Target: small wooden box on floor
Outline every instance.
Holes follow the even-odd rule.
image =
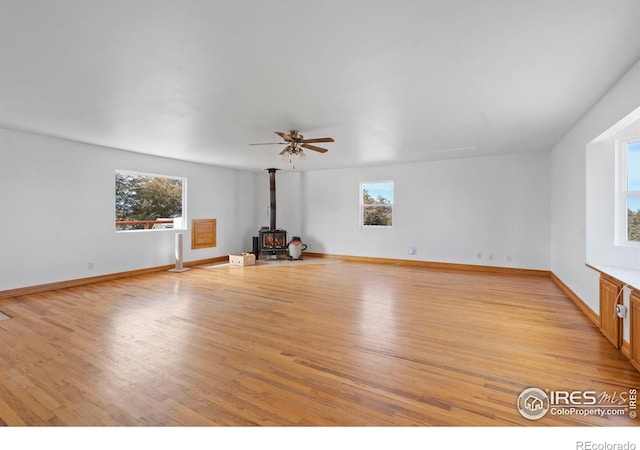
[[[255,265],[256,261],[255,255],[252,253],[242,253],[238,254],[229,254],[229,264],[233,266],[246,266]]]

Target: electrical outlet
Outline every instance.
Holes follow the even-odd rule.
[[[90,261],[87,265],[87,269],[89,270],[93,270],[94,266],[95,265],[91,262]]]
[[[478,252],[476,257],[477,259],[481,259],[482,257],[482,253],[480,252]]]
[[[408,247],[408,254],[411,255],[415,255],[417,251],[417,248],[413,245],[412,245]]]
[[[512,258],[510,255],[506,257],[506,261],[509,262],[513,261],[512,260]]]
[[[489,260],[493,260],[493,254],[489,254],[488,257]]]

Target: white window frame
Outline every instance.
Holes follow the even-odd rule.
[[[395,184],[393,180],[378,180],[376,181],[364,181],[360,183],[359,190],[359,225],[361,228],[382,229],[392,229],[394,221],[393,215],[395,199],[392,199],[390,204],[385,206],[391,206],[392,212],[392,225],[364,225],[364,214],[365,206],[363,200],[363,193],[365,185],[380,184],[386,184],[390,183],[392,186],[393,197],[395,198]],[[383,205],[377,206],[372,206],[370,205],[366,207],[380,207]]]
[[[628,166],[627,161],[628,145],[633,143],[640,142],[640,136],[622,139],[616,141],[616,171],[615,175],[616,183],[615,228],[615,245],[619,246],[640,248],[640,241],[628,241],[628,197],[636,197],[640,198],[640,191],[627,191],[628,181]]]
[[[115,232],[118,233],[135,233],[146,232],[179,231],[187,231],[187,179],[186,177],[170,175],[142,172],[127,170],[116,169],[114,176],[114,197],[115,195],[115,179],[118,174],[134,175],[135,176],[161,178],[173,180],[180,180],[182,184],[182,217],[178,218],[174,218],[173,226],[170,228],[163,227],[159,228],[139,229],[133,230],[121,230],[116,227]],[[114,206],[114,218],[115,216],[115,204]]]

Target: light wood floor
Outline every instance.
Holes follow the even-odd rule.
[[[0,322],[0,425],[168,425],[172,426],[255,425],[388,426],[637,425],[637,420],[624,417],[547,416],[535,422],[522,418],[516,408],[516,399],[524,388],[607,391],[611,393],[640,387],[640,376],[549,278],[438,271],[371,264],[346,262],[303,266],[199,268],[183,273],[160,273],[0,301],[0,310],[13,318]]]

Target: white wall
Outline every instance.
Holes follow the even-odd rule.
[[[353,169],[306,172],[303,177],[304,232],[302,237],[311,252],[471,264],[549,270],[550,214],[550,163],[548,151],[524,154],[471,158]],[[394,180],[393,228],[388,229],[359,227],[359,182]],[[408,255],[409,245],[418,248],[415,255]]]
[[[170,264],[174,263],[174,248],[175,230],[123,233],[115,233],[114,173],[118,169],[187,177],[187,223],[196,218],[217,218],[217,248],[190,250],[190,228],[183,232],[185,261],[205,259],[251,248],[251,238],[258,224],[254,195],[259,174],[150,156],[30,134],[0,129],[0,290],[22,287]],[[93,263],[93,270],[88,269],[89,262]]]
[[[586,145],[640,105],[640,61],[630,71],[597,103],[553,149],[551,153],[537,153],[428,162],[402,165],[298,173],[283,171],[277,172],[278,226],[300,236],[313,252],[542,269],[550,269],[594,310],[598,311],[598,275],[586,266]],[[251,240],[260,225],[268,225],[268,175],[177,161],[0,129],[0,290],[149,267],[173,263],[174,231],[123,234],[114,232],[113,178],[115,169],[122,169],[188,177],[188,218],[218,218],[218,248],[192,251],[185,245],[186,261],[219,256],[251,248]],[[358,222],[358,188],[360,181],[395,180],[394,226],[390,229],[360,229]],[[415,257],[407,254],[409,244],[418,247]],[[88,261],[94,264],[94,270],[87,270]]]
[[[593,264],[607,265],[640,270],[640,247],[625,246],[615,242],[617,230],[616,186],[618,182],[616,177],[617,163],[616,141],[640,136],[640,118],[640,107],[631,114],[621,121],[619,126],[615,126],[593,141],[586,145],[586,261]],[[626,204],[623,209],[623,213],[626,218]]]
[[[592,141],[640,105],[640,60],[630,70],[572,129],[553,149],[551,155],[551,191],[552,195],[551,212],[551,270],[581,298],[588,306],[598,313],[598,274],[585,266],[586,258],[586,194],[587,190],[586,165],[586,145]]]

